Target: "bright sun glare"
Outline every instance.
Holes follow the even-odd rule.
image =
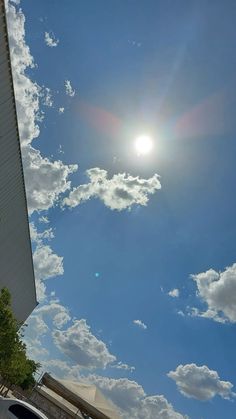
[[[138,155],[144,155],[149,154],[152,149],[153,145],[153,142],[150,136],[146,135],[142,135],[142,136],[137,137],[135,141],[135,148],[136,150]]]

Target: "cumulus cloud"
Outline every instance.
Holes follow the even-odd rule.
[[[56,328],[61,328],[71,320],[71,317],[68,309],[57,301],[50,301],[49,303],[41,306],[37,309],[35,311],[35,315],[40,318],[46,321],[52,320],[54,326],[58,327]]]
[[[45,32],[45,36],[44,37],[46,45],[50,47],[56,47],[58,45],[59,41],[59,39],[56,39],[54,33],[52,32],[48,33],[50,32]]]
[[[54,232],[52,228],[49,228],[41,232],[38,231],[36,227],[34,222],[30,222],[30,232],[31,240],[34,245],[35,249],[33,255],[35,277],[36,281],[36,285],[37,297],[40,302],[44,301],[46,297],[46,288],[43,282],[50,278],[58,276],[64,274],[63,261],[63,257],[57,255],[48,244],[44,243],[54,238]]]
[[[145,324],[140,320],[133,320],[133,323],[139,327],[143,329],[147,329],[147,325]]]
[[[222,272],[218,272],[212,269],[195,275],[191,275],[192,280],[194,280],[197,286],[197,295],[207,306],[207,310],[201,312],[197,309],[192,309],[192,315],[206,317],[221,323],[227,322],[236,323],[236,262],[234,264],[228,267]]]
[[[59,107],[58,112],[60,114],[64,113],[65,109],[64,107]]]
[[[78,365],[72,365],[67,362],[60,359],[51,359],[43,362],[41,362],[44,371],[49,371],[54,374],[53,375],[59,379],[64,379],[77,381],[79,380],[80,368]]]
[[[36,285],[36,289],[37,301],[41,303],[41,302],[45,301],[46,297],[46,286],[44,282],[36,278],[35,285]]]
[[[176,382],[177,387],[180,392],[186,397],[193,398],[204,401],[209,400],[218,395],[225,399],[229,399],[235,394],[232,392],[233,384],[228,381],[224,381],[220,380],[218,373],[214,370],[210,370],[206,365],[198,366],[195,364],[187,364],[185,365],[179,365],[175,371],[170,371],[167,375]]]
[[[66,93],[68,96],[73,97],[75,96],[75,91],[72,87],[71,82],[69,80],[65,80],[65,89]]]
[[[42,245],[37,247],[33,255],[34,264],[36,277],[40,280],[44,280],[60,275],[64,274],[63,262],[63,258],[54,253],[50,246],[46,245]]]
[[[24,342],[26,343],[28,352],[30,357],[41,362],[49,353],[44,347],[42,342],[42,338],[47,334],[51,334],[51,327],[61,328],[71,320],[70,314],[68,309],[59,302],[54,300],[49,302],[48,304],[42,305],[35,309],[27,321],[27,327],[24,328]]]
[[[154,194],[161,186],[158,175],[156,174],[152,177],[148,179],[143,179],[138,177],[134,177],[125,173],[116,174],[109,180],[107,176],[107,171],[99,168],[88,169],[86,173],[90,181],[88,184],[81,185],[71,191],[68,197],[64,199],[63,204],[74,208],[81,203],[92,198],[98,198],[103,201],[106,206],[113,210],[118,210],[118,211],[131,208],[132,205],[137,204],[145,206],[148,202],[150,194]]]
[[[71,318],[68,309],[57,301],[50,301],[49,303],[36,308],[27,321],[27,327],[25,327],[24,336],[24,342],[26,343],[29,356],[36,360],[45,360],[45,358],[49,353],[44,347],[42,341],[42,337],[51,332],[50,325],[51,321],[54,327],[60,328],[70,321]],[[68,369],[69,372],[69,366]]]
[[[48,327],[41,317],[35,315],[31,315],[27,321],[27,327],[25,327],[24,334],[24,341],[27,347],[27,351],[28,355],[31,359],[39,360],[44,357],[48,355],[48,352],[44,347],[41,340],[42,336],[43,336],[49,331]]]
[[[63,258],[54,253],[50,246],[41,244],[36,247],[36,249],[33,254],[34,267],[36,283],[36,287],[37,297],[40,302],[44,301],[46,297],[46,287],[44,281],[50,278],[55,277],[64,273],[63,262]]]
[[[173,289],[169,291],[168,294],[170,296],[174,298],[178,298],[179,296],[179,290],[177,289]]]
[[[39,151],[30,146],[22,148],[22,153],[24,161],[24,168],[27,196],[28,208],[30,215],[35,211],[46,210],[54,206],[61,194],[70,189],[71,183],[68,179],[69,175],[77,170],[77,165],[66,165],[61,161],[52,161],[45,157],[43,157]]]
[[[137,382],[129,380],[125,378],[115,379],[94,375],[90,375],[84,379],[84,381],[95,384],[115,405],[119,407],[121,415],[125,419],[151,419],[155,418],[162,419],[187,419],[187,417],[175,411],[172,405],[166,400],[164,396],[160,395],[147,396],[142,386],[137,383]]]
[[[60,351],[76,362],[82,367],[89,368],[105,368],[109,364],[115,361],[116,357],[110,353],[105,343],[95,337],[91,332],[89,327],[84,319],[79,320],[75,320],[72,326],[67,329],[62,331],[56,330],[53,334],[54,342]]]
[[[44,115],[40,111],[40,101],[43,100],[45,88],[41,88],[38,84],[32,81],[27,74],[27,69],[34,66],[34,61],[29,49],[25,42],[25,17],[21,10],[17,10],[14,5],[7,3],[7,15],[9,34],[9,40],[11,52],[11,56],[18,121],[21,142],[23,163],[25,175],[26,189],[28,201],[29,212],[45,210],[53,206],[58,199],[59,195],[70,188],[69,175],[77,169],[77,165],[66,166],[60,161],[52,161],[42,156],[39,150],[35,149],[31,144],[34,139],[38,137],[39,133],[39,124]]]
[[[39,336],[45,335],[48,331],[48,327],[41,317],[33,314],[28,318],[27,323],[26,335],[32,339],[38,339]]]

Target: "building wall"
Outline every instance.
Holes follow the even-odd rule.
[[[4,0],[0,0],[0,289],[4,286],[8,287],[12,295],[13,309],[18,320],[23,321],[28,317],[37,304],[32,256],[24,181],[19,138],[13,86],[5,15]]]
[[[31,395],[30,398],[30,402],[31,402],[37,407],[43,411],[48,417],[48,419],[70,419],[77,418],[79,419],[83,417],[78,413],[77,416],[75,413],[71,414],[68,413],[64,411],[59,407],[51,401],[47,399],[35,390]]]

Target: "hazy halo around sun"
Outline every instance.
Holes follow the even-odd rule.
[[[137,154],[140,156],[146,155],[150,153],[153,147],[153,141],[151,137],[147,135],[140,135],[135,139],[135,143],[134,143]]]

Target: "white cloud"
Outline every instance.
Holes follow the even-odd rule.
[[[147,325],[145,324],[140,320],[133,320],[133,323],[143,329],[147,329]]]
[[[63,114],[65,110],[65,108],[63,107],[59,107],[58,112],[59,114]]]
[[[38,244],[41,244],[43,240],[50,240],[54,238],[54,233],[52,228],[47,229],[42,232],[38,232],[37,228],[35,226],[34,222],[30,222],[29,227],[30,225],[30,234],[32,242],[34,242]]]
[[[35,310],[35,316],[39,317],[45,321],[49,321],[51,319],[54,325],[55,326],[59,328],[63,327],[66,324],[71,320],[70,314],[68,309],[57,301],[51,301],[47,304],[41,306]]]
[[[24,330],[24,340],[27,346],[28,354],[36,360],[40,360],[40,362],[45,359],[45,358],[49,353],[44,347],[42,341],[42,337],[47,334],[51,334],[51,327],[50,322],[52,322],[52,325],[58,328],[62,327],[69,322],[71,318],[68,309],[57,301],[50,301],[48,304],[42,305],[35,309],[27,321],[27,326]]]
[[[52,161],[47,158],[42,157],[41,152],[29,146],[23,148],[24,168],[29,213],[31,214],[35,211],[46,210],[53,206],[58,201],[59,195],[70,189],[71,182],[67,180],[69,175],[77,170],[77,165],[64,165],[62,161]]]
[[[39,245],[36,249],[33,255],[35,274],[36,278],[40,280],[44,280],[60,275],[64,274],[63,263],[63,258],[54,253],[50,246],[46,245]]]
[[[197,315],[209,318],[219,322],[229,322],[236,323],[236,262],[233,265],[228,267],[222,272],[218,272],[212,269],[205,272],[190,276],[196,282],[197,288],[197,295],[207,306],[207,311],[201,312],[197,309],[193,309],[192,315]]]
[[[46,287],[43,281],[44,281],[50,278],[55,277],[64,273],[63,264],[63,258],[54,253],[50,246],[46,245],[39,244],[33,254],[34,268],[36,283],[37,300],[41,302],[44,301],[46,297]]]
[[[120,361],[119,362],[115,364],[110,366],[112,368],[119,369],[132,372],[136,369],[134,368],[136,367],[130,366],[127,364]]]
[[[9,4],[8,3],[7,12],[9,39],[11,54],[11,62],[12,66],[16,99],[18,119],[19,129],[21,138],[21,142],[23,146],[30,143],[31,141],[39,135],[39,128],[37,122],[40,118],[39,106],[40,88],[37,84],[31,81],[25,73],[26,69],[34,67],[34,62],[29,49],[25,42],[25,31],[24,27],[25,23],[25,17],[21,10],[17,11],[13,5]]]
[[[58,45],[59,41],[59,39],[56,39],[54,34],[53,32],[49,33],[50,32],[45,32],[45,37],[44,37],[46,45],[50,47],[56,47]]]
[[[37,297],[40,302],[44,301],[46,297],[46,288],[43,282],[48,279],[56,276],[64,274],[63,263],[63,258],[54,253],[49,245],[45,245],[45,241],[48,241],[54,238],[54,233],[52,228],[49,228],[41,232],[38,231],[33,221],[30,224],[30,233],[32,242],[36,245],[33,255],[35,277],[36,281],[36,285]]]
[[[44,106],[51,107],[53,106],[52,94],[50,89],[47,87],[43,87],[42,89],[41,87],[41,92],[42,102]]]
[[[36,290],[37,300],[38,302],[42,302],[45,301],[46,297],[46,287],[44,282],[36,278],[35,285],[36,283]]]
[[[34,340],[37,339],[38,339],[39,336],[45,335],[48,331],[48,327],[41,317],[34,314],[33,314],[28,318],[27,323],[27,328],[25,329],[26,331],[27,336]]]
[[[75,91],[72,87],[71,82],[69,80],[65,80],[65,89],[66,93],[68,96],[73,97],[75,96]]]
[[[48,327],[41,317],[32,314],[27,321],[27,326],[24,330],[24,341],[27,347],[27,352],[29,357],[37,361],[43,358],[48,355],[48,351],[44,347],[42,343],[41,338],[49,331]]]
[[[113,210],[122,210],[131,208],[132,205],[137,204],[146,206],[149,199],[147,195],[154,194],[156,190],[160,189],[161,185],[157,174],[148,179],[137,178],[125,173],[116,174],[110,179],[107,178],[107,171],[99,168],[88,169],[86,173],[90,180],[90,183],[78,186],[71,191],[68,198],[67,196],[63,202],[66,206],[74,207],[87,200],[93,197],[101,199],[107,207]]]
[[[78,363],[81,367],[90,368],[105,368],[109,364],[115,361],[116,359],[115,355],[110,354],[104,342],[96,338],[91,332],[89,327],[84,319],[79,320],[75,320],[72,326],[65,330],[61,331],[54,331],[53,335],[54,341],[58,349],[63,353]]]
[[[63,154],[64,154],[64,152],[61,144],[59,144],[58,153]]]
[[[170,296],[174,298],[178,298],[179,296],[179,290],[177,289],[173,289],[169,291],[168,294]]]
[[[48,217],[44,216],[42,216],[39,218],[39,222],[41,223],[48,224],[49,222],[49,221]]]
[[[58,199],[60,194],[63,193],[71,187],[67,177],[77,169],[77,165],[65,165],[60,161],[52,161],[42,156],[39,150],[32,147],[31,143],[39,134],[39,123],[43,117],[42,112],[40,112],[40,101],[43,100],[43,89],[36,83],[32,82],[26,72],[29,67],[34,67],[34,61],[29,49],[25,42],[25,17],[21,10],[17,11],[15,7],[11,4],[7,4],[7,14],[12,65],[19,129],[22,149],[22,153],[28,203],[29,212],[38,211],[52,207]]]
[[[217,372],[213,370],[211,370],[206,366],[198,366],[195,364],[187,364],[185,365],[179,365],[175,371],[170,371],[167,375],[176,382],[178,389],[184,396],[204,401],[209,400],[218,395],[224,399],[228,399],[235,395],[232,391],[233,384],[227,381],[221,381]]]
[[[113,403],[119,407],[121,415],[125,419],[152,419],[156,418],[161,419],[187,419],[187,417],[175,411],[170,403],[161,395],[147,396],[141,385],[134,381],[131,381],[125,378],[115,379],[93,375],[87,377],[83,380],[92,383],[99,387],[106,397],[108,397]]]
[[[67,362],[60,359],[51,359],[45,361],[41,363],[44,371],[46,371],[53,374],[53,375],[59,379],[64,379],[76,381],[80,381],[79,380],[80,367],[76,365],[71,365]]]

